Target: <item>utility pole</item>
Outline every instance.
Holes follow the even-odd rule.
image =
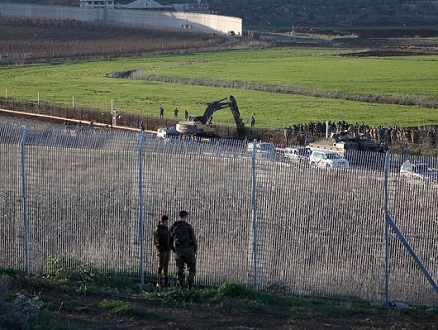
[[[104,23],[106,24],[108,21],[108,1],[106,0],[104,0],[104,7],[103,22]]]

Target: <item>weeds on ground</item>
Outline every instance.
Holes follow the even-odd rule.
[[[37,329],[64,329],[60,318],[55,314],[47,311],[43,309],[43,302],[38,295],[28,296],[20,292],[14,292],[10,287],[14,279],[10,271],[3,272],[0,269],[0,329],[18,330]]]
[[[165,319],[165,316],[148,310],[144,308],[139,307],[132,303],[118,300],[111,300],[103,299],[99,304],[99,308],[105,310],[110,311],[115,314],[118,314],[128,316],[140,317],[144,319],[155,320],[161,320]]]
[[[225,283],[217,288],[201,288],[189,290],[172,287],[156,293],[151,286],[142,291],[139,286],[134,290],[134,282],[108,277],[93,271],[94,276],[88,276],[90,271],[87,267],[83,268],[75,262],[70,263],[74,269],[69,269],[62,262],[56,261],[54,268],[43,277],[26,277],[23,273],[0,269],[0,329],[69,329],[69,323],[61,317],[60,310],[72,313],[90,312],[97,313],[102,312],[154,321],[166,320],[162,313],[157,313],[144,307],[146,301],[161,302],[162,306],[173,308],[209,307],[236,312],[261,313],[277,318],[288,319],[335,318],[353,316],[381,316],[398,318],[398,316],[429,317],[438,318],[438,309],[419,306],[410,306],[406,308],[393,308],[382,305],[373,307],[369,302],[356,299],[332,299],[312,297],[294,296],[264,291],[255,291],[248,287],[237,283]],[[48,292],[63,291],[69,286],[67,299],[60,300],[47,294],[35,293],[37,289],[49,289]],[[96,304],[87,304],[83,298],[92,294],[100,302]],[[82,269],[84,274],[77,270]]]

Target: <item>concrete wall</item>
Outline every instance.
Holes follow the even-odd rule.
[[[242,19],[235,17],[195,13],[163,11],[150,11],[119,9],[97,9],[73,7],[5,3],[0,3],[0,14],[8,16],[31,17],[41,17],[65,19],[74,19],[82,21],[86,21],[107,22],[125,24],[136,24],[148,26],[183,28],[190,28],[208,31],[226,33],[233,31],[238,35],[242,35]]]

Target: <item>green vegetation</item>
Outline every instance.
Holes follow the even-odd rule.
[[[165,319],[162,315],[157,313],[151,312],[143,308],[138,307],[133,303],[116,300],[111,300],[103,299],[99,304],[100,309],[108,310],[114,313],[123,315],[140,317],[146,319],[154,319],[158,320]]]
[[[438,310],[419,306],[411,306],[399,309],[387,307],[383,305],[372,306],[368,302],[357,299],[331,299],[293,296],[266,292],[257,292],[243,285],[235,283],[224,283],[218,288],[206,288],[190,290],[182,290],[178,288],[169,288],[161,292],[156,292],[151,284],[141,288],[132,281],[119,282],[115,279],[110,279],[105,283],[87,278],[79,279],[75,276],[71,277],[77,267],[73,266],[69,272],[57,272],[55,277],[26,277],[23,273],[0,268],[0,328],[17,329],[74,329],[82,327],[75,324],[73,315],[79,318],[82,313],[91,321],[94,317],[100,325],[106,321],[101,318],[103,314],[107,315],[108,323],[114,322],[117,317],[126,317],[153,322],[159,326],[163,322],[172,322],[172,314],[162,312],[162,308],[197,310],[221,311],[240,314],[255,313],[260,317],[272,318],[279,322],[287,320],[298,320],[313,321],[317,318],[326,319],[341,319],[357,317],[361,319],[377,317],[393,322],[410,317],[414,319],[428,318],[433,320],[438,317]],[[90,283],[98,287],[95,295],[89,300],[74,288]],[[108,288],[109,281],[113,281],[121,286],[111,285],[112,289]],[[62,269],[69,268],[62,264]],[[100,274],[96,278],[105,277]]]
[[[359,58],[338,56],[340,50],[315,49],[311,50],[270,49],[264,50],[228,51],[211,53],[125,58],[110,60],[58,63],[4,67],[0,68],[0,97],[4,97],[7,89],[8,97],[36,102],[38,93],[42,101],[70,106],[74,97],[76,107],[87,106],[110,112],[112,99],[119,113],[139,113],[156,117],[160,105],[164,107],[166,117],[173,117],[173,108],[188,109],[191,114],[202,114],[208,102],[232,95],[236,97],[242,116],[246,122],[254,112],[258,127],[279,128],[289,125],[314,121],[333,121],[362,122],[369,125],[400,126],[438,125],[438,112],[434,109],[419,106],[438,107],[438,93],[434,87],[438,78],[438,56],[410,56],[375,58]],[[124,79],[110,78],[109,74],[126,70],[141,70],[140,79]],[[213,116],[216,123],[233,124],[233,117],[226,111],[220,111]],[[378,103],[383,97],[388,104]],[[400,105],[396,103],[407,103],[415,106]],[[283,91],[291,91],[296,94],[288,94]]]

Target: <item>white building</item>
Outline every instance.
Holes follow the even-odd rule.
[[[207,14],[210,13],[209,4],[203,3],[202,4],[200,0],[196,3],[191,3],[166,5],[162,5],[156,1],[152,0],[138,0],[124,5],[120,7],[124,9],[149,10],[156,10],[177,11],[184,12],[203,13]]]
[[[114,9],[114,0],[80,0],[80,7],[83,8],[99,8]]]
[[[204,31],[218,32],[228,34],[232,31],[236,35],[242,35],[242,19],[237,17],[225,16],[183,11],[177,11],[173,9],[162,10],[160,6],[155,10],[139,10],[116,8],[112,9],[106,6],[114,5],[113,1],[81,0],[81,8],[77,7],[63,6],[41,5],[18,4],[6,2],[0,2],[0,15],[22,17],[42,17],[58,19],[73,19],[81,21],[112,23],[131,25],[137,25],[161,27],[174,28],[189,28]],[[104,6],[100,8],[85,7],[86,6]],[[152,0],[148,3],[152,4]]]
[[[153,0],[137,0],[135,1],[122,6],[121,8],[126,9],[147,10],[173,10],[173,6],[165,6]]]

